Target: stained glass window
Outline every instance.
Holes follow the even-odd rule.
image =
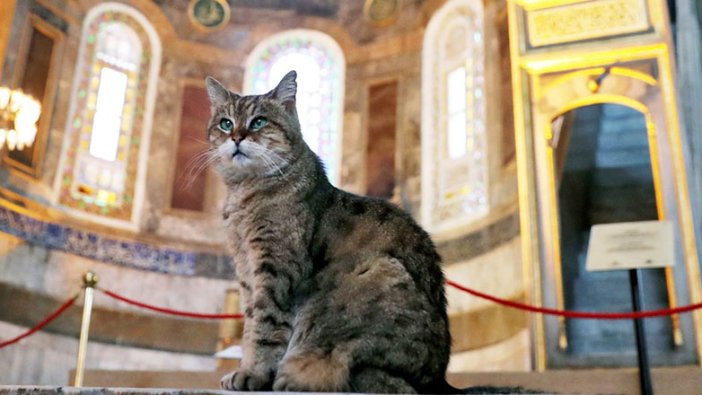
[[[247,65],[244,94],[259,94],[267,92],[274,88],[283,76],[291,70],[296,70],[298,76],[297,109],[304,139],[313,151],[319,155],[325,165],[328,176],[333,183],[338,182],[340,167],[340,146],[342,118],[344,72],[345,62],[338,44],[330,37],[320,32],[305,30],[295,30],[275,35],[258,45],[250,55]]]
[[[461,66],[449,72],[447,76],[446,90],[447,94],[447,131],[449,158],[453,160],[467,155],[466,139],[466,126],[467,122],[466,115],[467,106],[465,89],[466,73],[465,67]]]
[[[422,141],[422,222],[431,230],[435,231],[465,224],[485,214],[489,208],[488,195],[488,170],[485,121],[484,80],[484,51],[482,17],[482,9],[479,3],[465,0],[452,0],[438,10],[429,23],[424,41],[422,88],[423,92]]]
[[[154,73],[154,33],[145,29],[153,30],[144,17],[132,8],[117,4],[115,10],[105,6],[95,7],[86,17],[81,40],[81,55],[77,65],[68,142],[64,149],[59,185],[59,202],[64,205],[94,214],[126,220],[131,219],[138,176],[143,171],[138,168],[139,157],[145,132],[146,111],[151,108],[151,102],[147,100],[147,92],[154,88],[147,82]]]

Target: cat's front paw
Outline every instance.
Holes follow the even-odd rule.
[[[300,354],[286,357],[280,364],[272,389],[277,392],[343,392],[349,390],[347,383],[349,377],[348,362],[339,352],[332,352],[331,354],[315,353]]]
[[[275,378],[272,389],[276,392],[341,392],[348,389],[342,384],[332,383],[326,382],[326,377],[306,377],[310,379],[305,381],[303,376],[303,380],[288,373],[282,373]]]
[[[278,392],[303,392],[307,388],[303,388],[289,376],[284,374],[279,374],[276,378],[273,385],[273,391]]]
[[[272,375],[270,372],[258,371],[251,369],[239,369],[228,374],[221,378],[220,383],[221,388],[226,390],[241,391],[254,391],[270,389],[272,382]]]

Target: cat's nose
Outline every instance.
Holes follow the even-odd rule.
[[[238,145],[240,144],[242,140],[246,137],[244,134],[232,134],[231,137],[234,142]]]

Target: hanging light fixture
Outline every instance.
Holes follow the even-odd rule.
[[[32,145],[35,139],[37,131],[36,123],[39,118],[41,111],[41,106],[39,102],[31,96],[24,93],[20,90],[15,90],[5,87],[0,87],[0,149],[4,144],[11,150],[21,150],[28,146]]]

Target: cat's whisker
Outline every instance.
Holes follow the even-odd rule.
[[[189,135],[185,137],[187,139],[191,141],[192,141],[204,144],[206,147],[209,143],[207,140],[200,138],[195,137],[190,135]]]
[[[278,173],[285,179],[285,175],[282,171],[280,167],[270,156],[267,151],[261,151],[259,154],[261,159],[265,162],[266,162],[268,170],[277,170]]]
[[[190,168],[197,166],[198,163],[202,160],[210,155],[213,150],[212,148],[208,148],[196,154],[196,155],[189,159],[186,165],[185,170],[187,171],[192,169]]]
[[[200,173],[208,167],[218,159],[218,156],[216,152],[210,152],[208,156],[201,162],[199,166],[193,169],[193,174],[191,178],[197,177]]]
[[[203,163],[209,161],[212,155],[212,150],[208,149],[208,150],[202,152],[198,154],[190,160],[186,166],[185,173],[189,176],[197,175],[194,173],[198,172]]]
[[[198,178],[201,172],[205,169],[212,163],[212,159],[207,159],[203,164],[198,167],[196,171],[194,171],[192,175],[189,176],[187,182],[183,187],[185,190],[190,189],[195,182]]]
[[[193,170],[198,167],[202,161],[206,160],[207,157],[204,152],[202,152],[197,154],[197,155],[193,157],[187,162],[183,172],[181,173],[176,181],[179,186],[183,187],[193,175]]]
[[[265,163],[268,171],[277,171],[284,179],[287,178],[286,175],[278,164],[280,162],[285,162],[285,160],[277,154],[271,150],[263,146],[255,145],[251,150]]]
[[[183,189],[189,189],[193,184],[195,180],[200,174],[200,173],[217,159],[216,152],[214,149],[209,148],[199,153],[189,160],[184,172],[178,181],[181,185]],[[183,178],[186,181],[183,183]]]

